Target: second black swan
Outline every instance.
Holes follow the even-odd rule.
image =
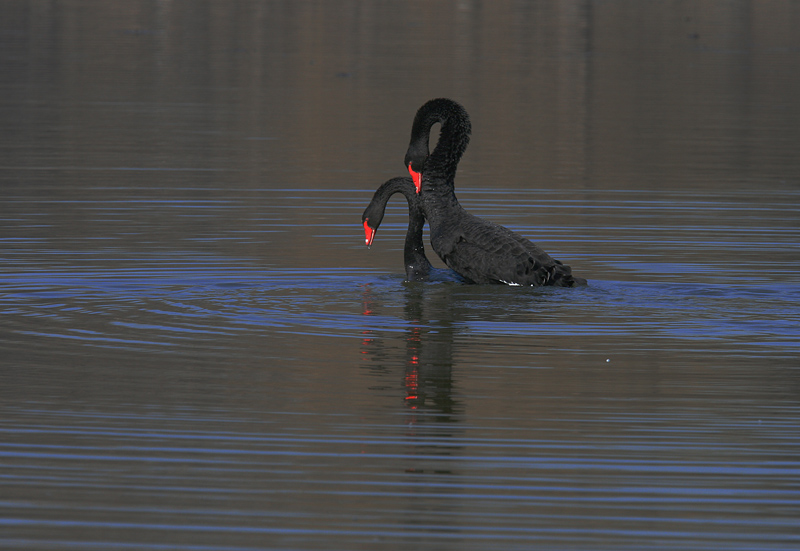
[[[467,112],[461,105],[451,100],[442,98],[429,101],[418,110],[413,123],[410,143],[405,158],[405,162],[421,200],[421,208],[429,223],[431,244],[438,256],[453,270],[470,282],[482,284],[490,283],[511,285],[572,287],[586,284],[585,280],[572,275],[571,268],[552,258],[540,247],[509,229],[470,214],[459,204],[454,191],[454,180],[457,166],[469,142],[471,125]],[[431,128],[436,122],[441,124],[439,139],[433,152],[429,154],[429,137]]]
[[[405,177],[388,180],[376,190],[370,203],[365,210],[362,216],[362,222],[364,227],[367,247],[371,245],[376,232],[382,221],[386,206],[391,196],[397,193],[401,193],[407,198],[409,209],[409,220],[404,249],[404,261],[407,281],[423,281],[429,277],[432,267],[425,254],[422,236],[425,219],[421,208],[420,201],[411,178]]]

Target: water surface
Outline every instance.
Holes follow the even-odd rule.
[[[796,549],[799,544],[800,306],[799,61],[795,4],[585,2],[546,4],[443,2],[398,6],[341,2],[127,3],[125,8],[78,3],[11,3],[0,6],[0,183],[0,466],[0,544],[9,549]],[[441,272],[429,283],[403,283],[404,199],[394,199],[372,249],[365,249],[359,216],[378,184],[403,173],[402,160],[415,108],[436,95],[454,97],[472,114],[474,136],[458,172],[457,193],[466,209],[523,233],[590,281],[587,288],[568,290],[462,285],[428,252]]]

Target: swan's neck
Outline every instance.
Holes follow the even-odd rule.
[[[422,199],[426,218],[432,227],[452,219],[459,212],[463,209],[457,199],[452,186],[433,186],[427,189],[423,183]]]
[[[443,179],[453,181],[458,164],[469,142],[470,132],[470,122],[465,112],[453,111],[441,120],[442,125],[438,141],[436,146],[426,162],[424,172],[435,179]]]
[[[443,98],[428,101],[418,111],[412,125],[411,141],[406,154],[405,163],[407,167],[411,164],[415,171],[430,175],[435,180],[453,180],[457,166],[469,142],[471,127],[469,116],[462,106],[451,100]],[[429,154],[429,144],[431,129],[437,123],[442,124],[434,152]]]

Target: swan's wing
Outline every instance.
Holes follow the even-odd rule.
[[[528,251],[518,236],[506,228],[470,215],[463,218],[458,226],[458,232],[448,234],[452,239],[441,258],[454,270],[477,283],[499,283],[529,285],[541,285],[547,281],[546,264]]]
[[[544,285],[549,279],[547,268],[543,266],[528,255],[523,258],[505,257],[498,254],[487,252],[487,250],[467,241],[461,241],[444,259],[449,267],[471,281],[478,283],[500,283],[512,285]]]
[[[443,259],[451,268],[477,283],[499,283],[537,286],[542,285],[571,285],[571,269],[549,256],[542,248],[503,226],[469,215],[461,221],[459,233],[448,254],[444,255]]]

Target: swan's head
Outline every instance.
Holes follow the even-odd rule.
[[[371,204],[364,212],[362,216],[362,222],[365,233],[365,242],[368,248],[370,247],[374,239],[375,235],[383,217],[383,212],[372,208]]]
[[[417,194],[419,194],[421,190],[422,172],[418,172],[414,170],[410,162],[408,165],[408,171],[412,178]]]
[[[410,145],[405,157],[405,164],[411,176],[415,186],[418,195],[421,190],[422,176],[427,159],[429,155],[427,143],[423,144],[417,142]]]

